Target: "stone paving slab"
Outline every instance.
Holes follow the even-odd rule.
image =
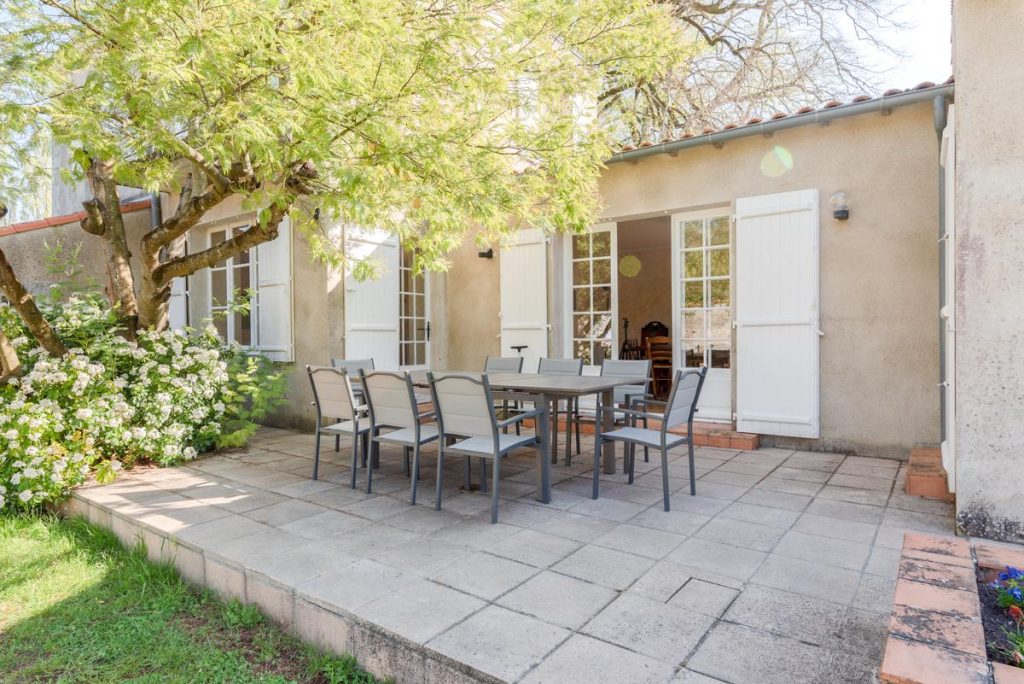
[[[111,529],[126,543],[145,542],[150,558],[173,563],[189,580],[253,604],[310,644],[355,655],[370,672],[402,682],[671,682],[675,684],[871,681],[877,668],[899,570],[899,551],[905,531],[953,530],[949,504],[918,504],[899,493],[900,463],[771,448],[752,452],[702,447],[697,449],[697,496],[689,496],[686,450],[671,452],[672,512],[662,511],[660,462],[637,463],[637,481],[629,486],[623,473],[601,474],[601,499],[590,500],[592,443],[569,465],[552,467],[553,501],[547,506],[534,500],[534,455],[528,450],[503,462],[498,525],[489,524],[489,492],[463,491],[462,461],[450,458],[439,513],[433,507],[436,460],[424,458],[417,506],[411,506],[400,451],[384,448],[372,495],[365,492],[365,470],[358,471],[359,490],[350,489],[350,450],[323,452],[320,481],[312,481],[312,436],[281,430],[260,430],[248,449],[219,453],[175,469],[133,471],[110,485],[79,488],[67,509]],[[914,571],[927,582],[926,564]]]

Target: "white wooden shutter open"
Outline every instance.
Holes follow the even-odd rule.
[[[371,258],[382,266],[378,279],[359,282],[350,272],[345,275],[345,357],[351,359],[373,358],[378,370],[398,370],[400,366],[399,347],[399,331],[400,305],[399,284],[400,254],[398,240],[386,231],[348,227],[346,231],[345,244],[347,255],[356,260]]]
[[[819,437],[819,218],[818,190],[812,189],[736,200],[736,268],[737,430],[762,434],[814,438]]]
[[[257,330],[256,349],[275,361],[293,361],[292,274],[292,246],[290,220],[286,217],[279,226],[277,239],[257,245],[257,307],[256,316]]]
[[[169,329],[174,330],[183,328],[188,325],[188,306],[187,289],[188,285],[187,278],[174,278],[171,283],[171,293],[168,302],[168,311]]]
[[[519,353],[512,346],[527,345],[522,351],[524,372],[536,372],[540,358],[548,355],[547,269],[547,242],[545,233],[538,229],[519,230],[516,244],[500,249],[500,331],[502,356],[515,356]]]

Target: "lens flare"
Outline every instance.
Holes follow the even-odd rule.
[[[791,152],[784,147],[776,145],[767,153],[763,157],[760,163],[760,168],[763,175],[772,178],[777,178],[782,176],[793,168],[793,156]]]

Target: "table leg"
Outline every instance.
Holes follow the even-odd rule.
[[[535,405],[541,409],[541,413],[538,419],[536,434],[540,440],[540,448],[538,452],[536,483],[537,493],[536,498],[543,503],[550,503],[551,498],[550,483],[550,465],[551,461],[550,452],[549,410],[548,408],[550,400],[549,396],[538,396]]]
[[[550,404],[551,408],[550,413],[551,417],[550,446],[550,462],[557,465],[558,453],[558,441],[557,437],[558,423],[558,399],[554,398]]]
[[[615,443],[610,441],[604,444],[602,456],[604,474],[615,474]],[[614,430],[614,411],[603,411],[601,417],[601,432],[606,433]],[[601,405],[610,407],[614,405],[614,394],[613,390],[607,390],[602,393],[601,400]]]

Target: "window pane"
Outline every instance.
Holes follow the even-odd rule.
[[[731,338],[731,309],[709,309],[710,323],[709,337],[714,338],[723,338],[727,339]]]
[[[572,237],[573,249],[573,259],[579,259],[588,257],[590,253],[589,247],[590,235],[575,235]]]
[[[704,281],[699,280],[697,281],[690,281],[684,282],[684,307],[689,308],[698,308],[704,306]]]
[[[610,341],[606,340],[594,346],[595,356],[593,363],[600,365],[605,359],[612,358],[612,346]]]
[[[591,291],[589,287],[573,288],[573,310],[579,312],[590,310],[590,303],[591,299],[590,294]]]
[[[610,313],[600,314],[595,313],[593,320],[592,337],[610,340],[612,331],[611,326],[612,318]]]
[[[400,343],[400,365],[404,366],[411,365],[412,361],[410,351],[410,345],[407,343]]]
[[[211,271],[211,291],[212,303],[215,305],[223,305],[227,303],[228,297],[227,272],[224,269],[217,271]]]
[[[409,342],[415,340],[415,320],[410,318],[404,318],[401,322],[401,342]]]
[[[250,261],[250,251],[246,251],[232,258],[232,262],[236,265],[243,264],[248,264]]]
[[[710,306],[729,306],[730,302],[730,298],[729,287],[730,283],[729,279],[718,280],[710,281]]]
[[[726,369],[730,368],[731,353],[730,355],[731,342],[721,341],[710,344],[710,348],[711,362],[710,366],[713,368],[722,368]]]
[[[704,365],[704,355],[703,346],[698,342],[689,342],[684,344],[684,362],[686,367],[691,368],[698,368]]]
[[[579,338],[589,337],[591,332],[591,315],[574,315],[574,337]]]
[[[595,259],[593,262],[593,282],[596,284],[611,284],[611,274],[612,272],[610,259]]]
[[[703,247],[703,220],[692,220],[684,222],[684,247],[689,248]]]
[[[238,312],[233,313],[234,321],[234,329],[235,340],[240,344],[244,346],[248,346],[252,344],[251,335],[251,321],[250,316]]]
[[[420,342],[414,345],[416,350],[415,361],[416,365],[426,365],[427,362],[426,357],[426,343]]]
[[[701,278],[704,274],[704,255],[703,250],[684,252],[685,266],[685,278]]]
[[[210,243],[211,247],[215,246],[219,244],[225,240],[226,236],[226,232],[222,230],[210,232]],[[221,262],[214,264],[213,267],[223,266],[226,262],[222,261]]]
[[[606,231],[592,234],[592,255],[595,257],[611,257],[611,233]]]
[[[576,285],[584,285],[590,283],[590,261],[581,261],[573,263],[573,283]]]
[[[728,248],[714,249],[708,251],[710,276],[714,277],[719,276],[726,276],[730,275],[730,256]]]
[[[729,244],[730,238],[730,219],[726,216],[711,218],[709,237],[709,244],[713,246],[718,245],[724,245]]]
[[[588,365],[592,363],[592,346],[590,342],[582,340],[578,340],[574,342],[574,357],[583,360],[583,363]]]
[[[213,318],[213,324],[216,329],[219,336],[227,342],[227,320],[223,315],[219,315]]]
[[[242,266],[240,267],[236,267],[234,285],[236,291],[241,291],[241,295],[247,290],[251,288],[250,274],[250,270],[249,266]],[[232,293],[234,297],[236,293]]]
[[[611,286],[600,286],[593,289],[593,307],[594,311],[610,311],[612,307],[611,296]]]
[[[699,340],[705,337],[704,326],[705,315],[702,309],[697,311],[690,311],[684,312],[683,335],[684,339],[693,340]]]

